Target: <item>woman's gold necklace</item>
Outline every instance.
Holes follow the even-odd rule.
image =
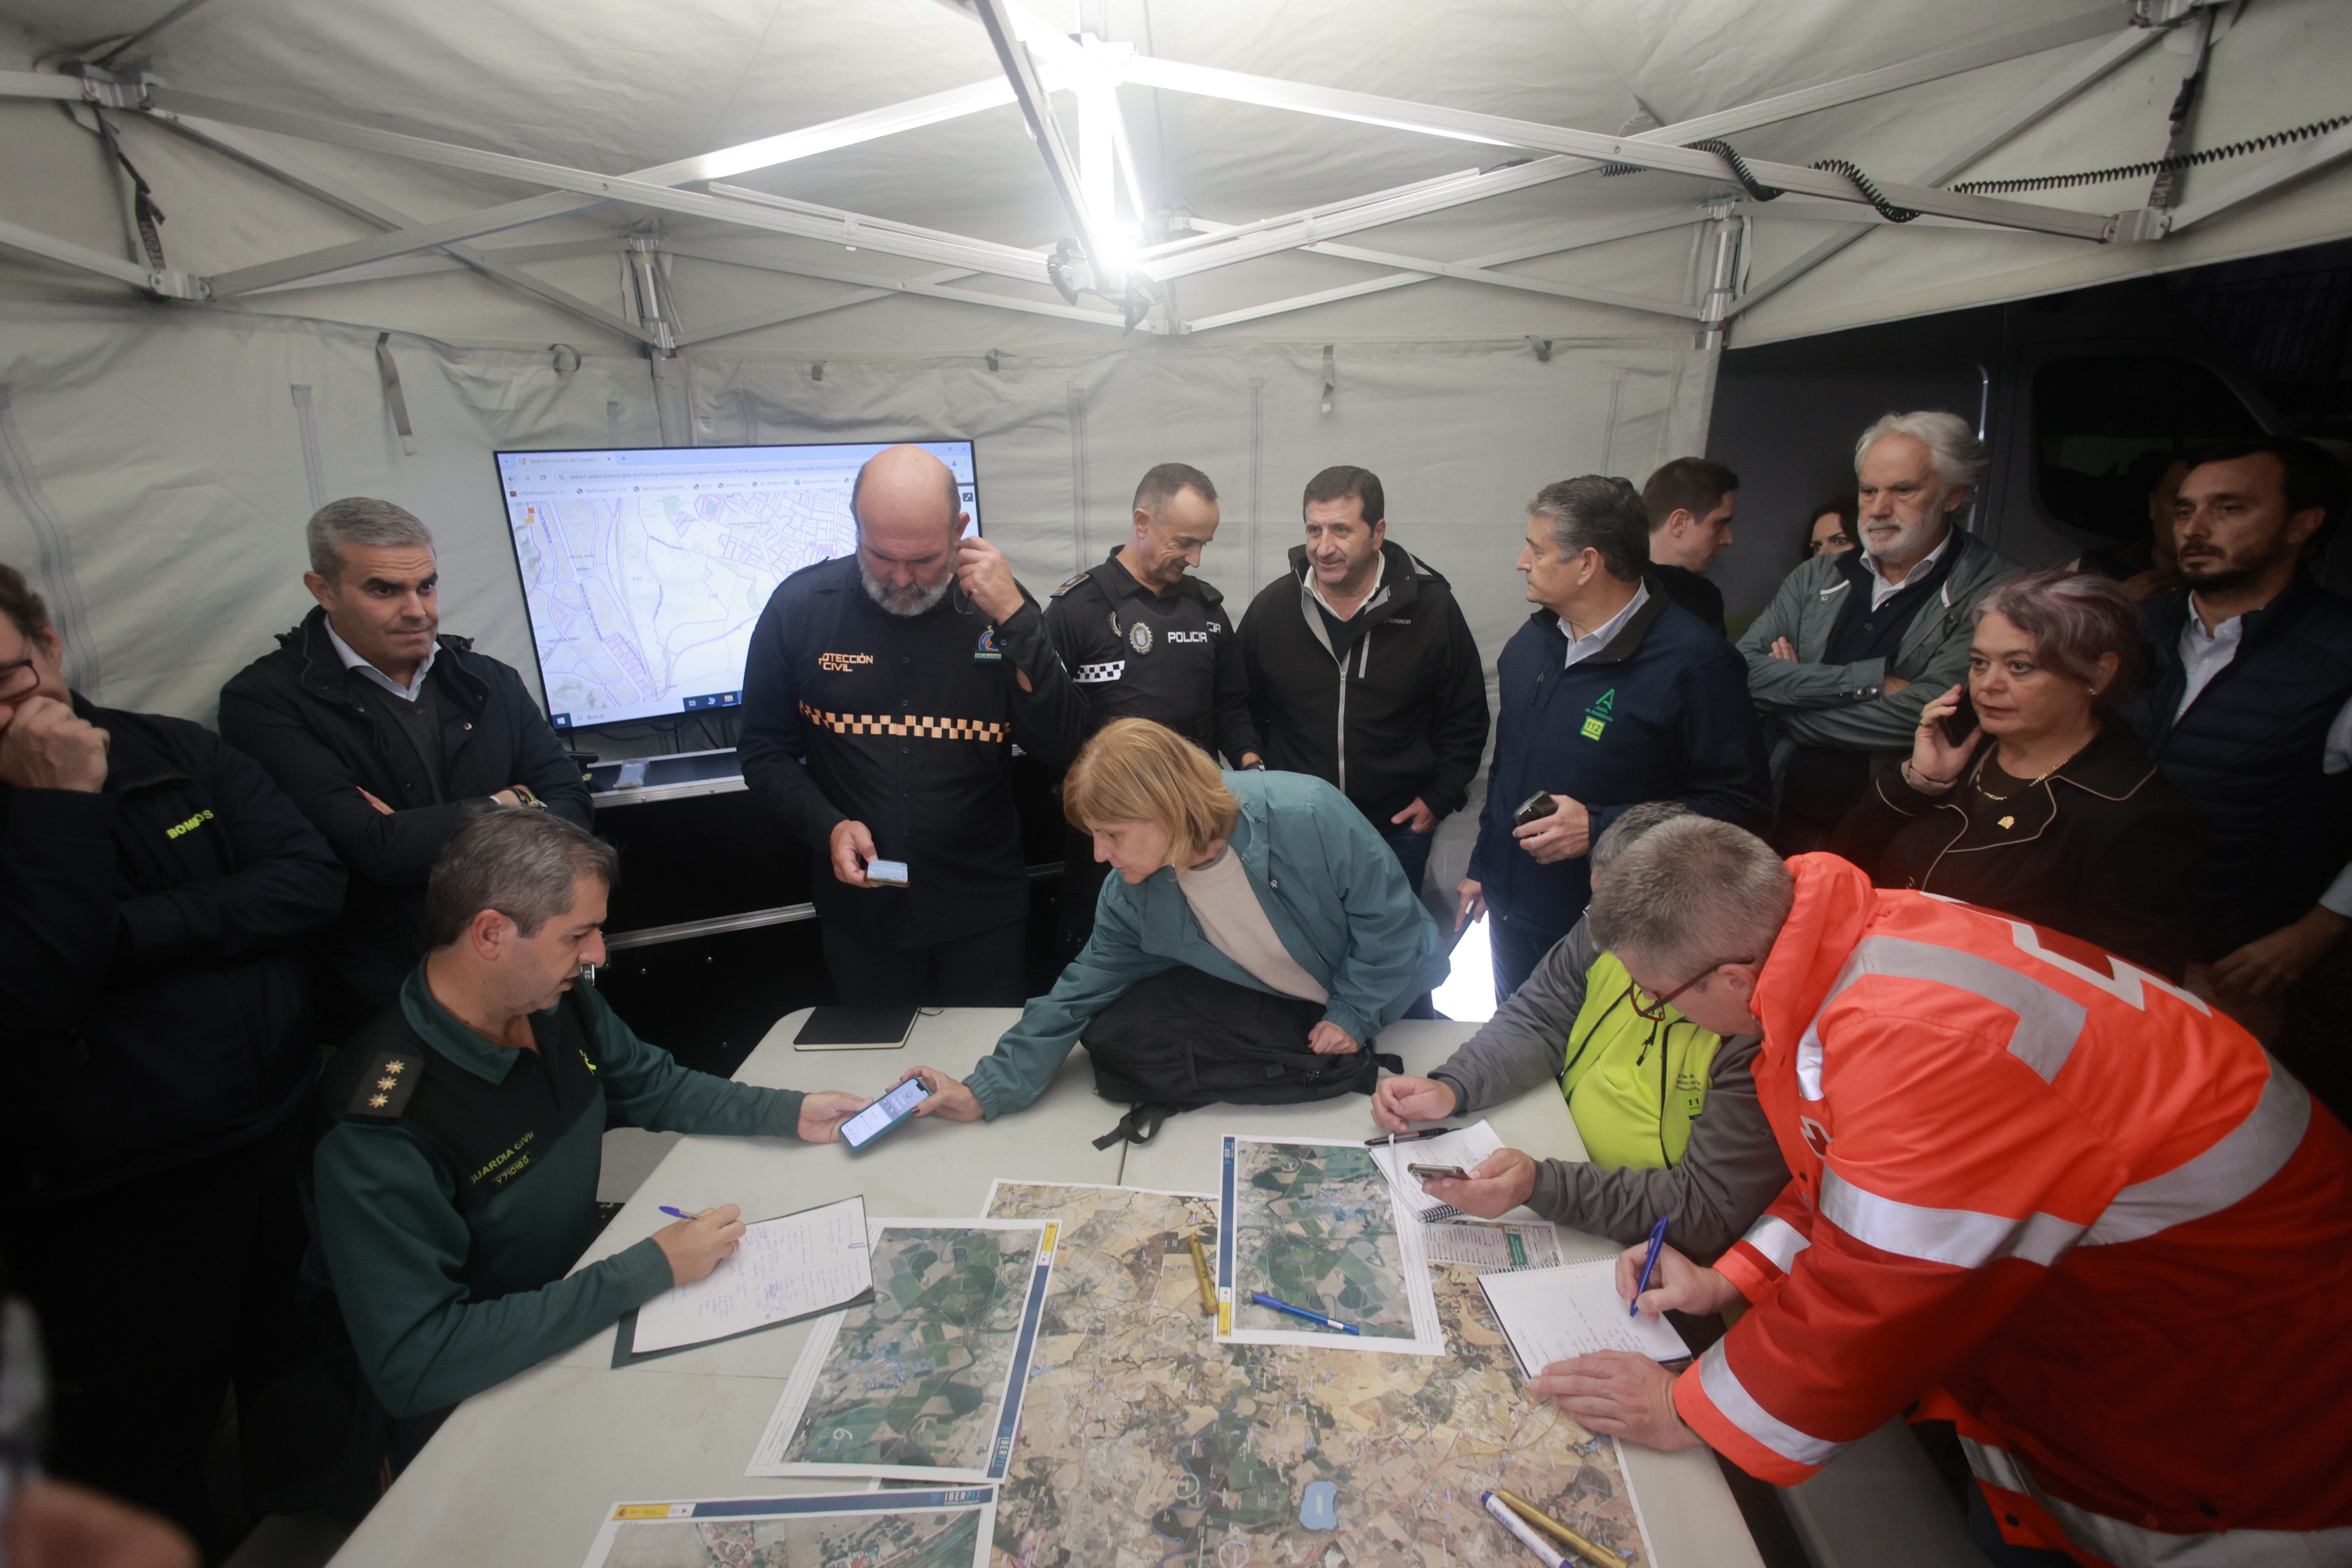
[[[1994,801],[2008,801],[2012,795],[2031,790],[2040,785],[2072,759],[2072,754],[2033,779],[2024,784],[2020,791],[2012,791],[2010,795],[1997,794],[1984,785],[1981,776],[1987,763],[1990,762],[1997,748],[1989,748],[1979,759],[1970,775],[1971,787],[1983,797]],[[2017,818],[2012,813],[1997,818],[1997,826],[2005,831],[2014,828]]]

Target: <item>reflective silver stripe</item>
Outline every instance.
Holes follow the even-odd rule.
[[[1824,1049],[1819,1032],[1818,1014],[1801,1037],[1796,1056],[1796,1070],[1801,1095],[1808,1100],[1819,1101],[1823,1099],[1822,1074]]]
[[[1873,937],[1859,942],[1822,1004],[1823,1012],[1845,990],[1867,976],[1924,980],[1970,993],[2014,1013],[2018,1020],[2006,1047],[2046,1082],[2055,1081],[2080,1037],[2087,1017],[2086,1007],[2021,972],[1960,949],[1898,938]],[[1819,1011],[1798,1045],[1796,1067],[1801,1093],[1808,1100],[1821,1100],[1823,1056]]]
[[[1100,683],[1117,681],[1123,677],[1125,660],[1080,665],[1074,677],[1075,683]]]
[[[1789,1426],[1769,1414],[1751,1396],[1727,1363],[1724,1342],[1718,1342],[1703,1355],[1700,1362],[1700,1385],[1717,1409],[1749,1437],[1785,1459],[1808,1466],[1823,1464],[1846,1445],[1812,1436]]]
[[[2064,1256],[2084,1231],[2084,1226],[2038,1212],[2021,1219],[1969,1210],[1926,1207],[1883,1197],[1853,1185],[1832,1170],[1826,1170],[1822,1182],[1820,1214],[1846,1234],[1879,1250],[1927,1261],[1974,1269],[2000,1258],[2014,1256],[2048,1267]]]
[[[2049,1495],[2011,1453],[1963,1436],[1960,1440],[1972,1473],[1988,1485],[2027,1496],[2055,1521],[2074,1544],[2121,1568],[2313,1568],[2352,1562],[2352,1527],[2305,1531],[2246,1529],[2188,1535],[2154,1531]]]
[[[1767,1215],[1759,1219],[1743,1238],[1784,1274],[1790,1270],[1798,1253],[1811,1245],[1810,1239],[1786,1221]]]
[[[2260,1098],[2246,1118],[2208,1149],[2165,1173],[2121,1189],[2083,1238],[2084,1245],[2104,1245],[2144,1238],[2173,1226],[2221,1212],[2250,1196],[2274,1177],[2302,1144],[2312,1113],[2308,1093],[2300,1083],[2266,1055],[2270,1076]]]

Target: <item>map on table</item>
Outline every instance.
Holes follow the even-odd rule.
[[[755,1476],[884,1476],[938,1481],[992,1481],[1004,1474],[1054,1258],[1055,1226],[1027,1221],[898,1220],[873,1222],[873,1301],[818,1321],[745,1474]]]
[[[1597,1436],[1525,1392],[1515,1359],[1466,1265],[1436,1269],[1434,1293],[1451,1353],[1440,1358],[1366,1357],[1335,1350],[1216,1343],[1202,1307],[1188,1237],[1214,1248],[1217,1205],[1212,1196],[999,1180],[990,1194],[990,1217],[1058,1220],[1056,1258],[1012,1463],[998,1493],[992,1568],[1153,1568],[1161,1563],[1235,1568],[1522,1568],[1532,1560],[1480,1507],[1482,1491],[1507,1487],[1642,1568],[1654,1561],[1614,1439]]]
[[[583,1568],[986,1568],[992,1527],[992,1489],[965,1489],[616,1504],[606,1516]]]
[[[1217,1338],[1226,1343],[1305,1345],[1431,1355],[1446,1353],[1415,1216],[1366,1147],[1356,1142],[1227,1136],[1223,1139],[1217,1283],[1220,1306]],[[1354,1327],[1352,1334],[1259,1303],[1258,1294]]]

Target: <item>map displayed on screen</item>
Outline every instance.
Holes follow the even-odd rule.
[[[739,705],[751,633],[778,582],[800,568],[855,549],[849,496],[858,468],[887,443],[498,453],[501,489],[551,720],[558,730],[677,715]],[[920,442],[950,467],[976,532],[980,521],[971,442]]]

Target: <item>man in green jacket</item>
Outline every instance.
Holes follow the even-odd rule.
[[[594,1202],[603,1133],[609,1123],[688,1132],[835,1141],[840,1121],[868,1103],[850,1094],[761,1089],[686,1069],[635,1036],[578,973],[604,960],[600,929],[618,861],[611,847],[554,815],[519,806],[485,809],[440,852],[427,889],[427,952],[396,1000],[340,1048],[323,1074],[316,1107],[320,1133],[312,1160],[314,1240],[305,1274],[331,1289],[362,1371],[395,1426],[394,1451],[404,1459],[454,1405],[580,1342],[667,1289],[703,1278],[735,1249],[744,1230],[731,1204],[671,1225],[626,1250],[565,1277],[599,1230]]]

